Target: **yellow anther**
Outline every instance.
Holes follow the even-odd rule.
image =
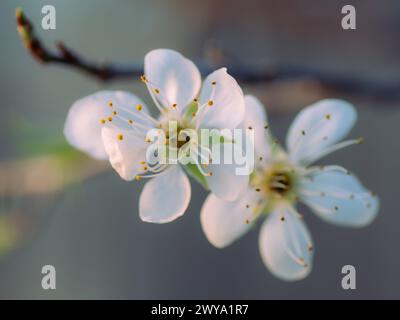
[[[212,175],[213,177],[213,172],[209,172],[207,175],[211,177]]]
[[[129,124],[133,124],[133,120],[130,119],[128,120]]]
[[[117,138],[119,139],[117,140],[123,140],[123,135],[122,134],[118,134]]]
[[[150,143],[151,141],[148,137],[147,139],[146,137],[145,142]]]
[[[140,181],[142,178],[141,176],[137,175],[136,174],[135,179],[136,181]]]
[[[114,104],[110,101],[108,104],[109,107],[112,107],[113,105]]]
[[[360,144],[364,142],[364,138],[360,137],[359,139],[358,137],[357,143]]]
[[[146,167],[145,165],[143,168],[144,171],[147,171],[148,169],[147,165]]]
[[[328,114],[324,117],[328,120],[332,119],[331,118],[331,115],[329,114]]]
[[[105,124],[106,120],[105,122],[105,119],[101,118],[103,119],[100,119],[101,124]]]
[[[139,111],[143,110],[141,109],[143,108],[141,104],[138,104],[136,107],[137,110]]]
[[[196,116],[196,112],[192,112],[192,117],[195,117]]]
[[[198,100],[199,99],[195,98],[194,97],[193,102],[198,102]]]
[[[143,165],[147,163],[145,161],[141,161],[140,164]]]
[[[208,106],[212,106],[214,104],[212,100],[209,100],[208,102]]]
[[[252,126],[249,126],[248,129],[251,130],[253,129]]]
[[[117,111],[113,111],[113,115],[117,115]]]
[[[161,93],[160,92],[160,90],[156,88],[155,87],[154,92],[157,94]]]
[[[174,108],[178,107],[177,106],[177,104],[175,103],[171,106]]]
[[[147,83],[148,82],[146,77],[144,76],[146,75],[142,75],[141,77],[140,75],[140,80],[145,83]]]
[[[269,125],[266,125],[265,124],[264,129],[268,129],[269,127]]]
[[[107,120],[110,122],[112,121],[112,117],[110,116],[106,118],[108,119]]]
[[[216,81],[212,81],[211,83],[212,85],[216,85]]]

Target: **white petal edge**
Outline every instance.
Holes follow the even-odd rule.
[[[272,139],[270,133],[270,128],[265,126],[268,126],[268,122],[266,110],[262,103],[254,96],[250,95],[244,95],[245,105],[245,112],[243,129],[249,129],[254,130],[254,141],[255,153],[257,157],[261,156],[266,157],[270,156],[271,152],[271,147]]]
[[[165,223],[170,222],[178,218],[184,214],[189,204],[191,195],[191,186],[188,178],[179,165],[171,165],[168,169],[146,183],[140,196],[139,205],[139,214],[141,219],[146,222],[157,223]]]
[[[357,114],[355,108],[349,103],[345,101],[336,99],[326,99],[317,102],[305,108],[297,115],[289,129],[286,142],[290,159],[294,162],[300,164],[310,164],[317,155],[341,140],[347,135],[354,125],[357,118]]]
[[[225,201],[212,194],[208,196],[202,207],[200,216],[202,228],[209,242],[217,248],[223,248],[229,245],[246,233],[253,225],[257,217],[257,212],[253,212],[260,197],[258,193],[252,190],[248,190],[242,194],[236,201]]]
[[[208,75],[204,81],[200,96],[200,104],[207,104],[209,100],[213,101],[212,106],[206,106],[200,127],[204,128],[229,129],[234,129],[243,121],[245,110],[244,96],[242,90],[234,78],[228,74],[226,68],[221,68]],[[215,81],[215,85],[211,84]],[[215,90],[213,95],[211,92]]]
[[[140,99],[131,93],[122,91],[100,91],[78,100],[70,107],[64,127],[64,134],[67,140],[72,146],[96,159],[102,160],[107,159],[107,154],[103,145],[101,134],[102,125],[100,120],[112,115],[112,108],[109,107],[109,102],[113,102],[114,107],[117,111],[120,108],[131,108],[137,104],[141,104],[143,108],[143,112],[146,112],[146,107]]]
[[[206,170],[203,170],[208,173],[212,173],[212,175],[205,177],[209,188],[211,192],[217,196],[217,197],[227,201],[233,201],[245,190],[248,185],[249,181],[249,175],[238,175],[236,171],[238,166],[234,164],[215,164],[213,163],[208,165]]]
[[[371,223],[376,216],[379,210],[379,198],[363,186],[357,177],[343,169],[343,171],[329,171],[319,170],[311,176],[313,181],[305,180],[301,181],[300,198],[318,216],[326,221],[336,225],[352,227],[362,227]]]
[[[140,138],[134,135],[130,131],[119,129],[112,127],[102,127],[102,135],[103,143],[111,165],[115,169],[122,179],[129,181],[133,180],[138,173],[142,171],[142,166],[141,162],[146,160],[146,153],[147,145],[143,138]],[[122,140],[118,137],[122,135]]]
[[[313,256],[313,246],[311,237],[307,228],[303,221],[292,213],[288,207],[282,206],[273,211],[263,224],[260,231],[259,242],[260,253],[263,261],[266,266],[271,272],[275,276],[283,280],[290,281],[300,280],[304,278],[311,272]]]
[[[144,63],[145,75],[150,82],[158,89],[160,90],[160,96],[165,97],[170,105],[165,107],[169,107],[173,104],[177,104],[177,108],[182,111],[189,105],[198,94],[201,86],[201,76],[199,71],[193,62],[174,50],[166,49],[157,49],[149,52],[145,57]]]

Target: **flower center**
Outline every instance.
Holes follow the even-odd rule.
[[[161,123],[161,128],[164,132],[166,140],[166,144],[171,147],[175,147],[178,149],[182,148],[184,145],[188,144],[191,140],[191,135],[194,128],[184,120],[168,120]]]
[[[292,165],[284,162],[280,162],[278,163],[270,164],[262,171],[257,174],[252,182],[252,184],[257,192],[262,192],[268,199],[273,200],[283,200],[287,201],[292,202],[296,199],[296,195],[297,175]]]
[[[292,179],[289,173],[284,171],[276,171],[278,172],[274,172],[269,176],[269,180],[267,183],[268,187],[271,193],[272,192],[283,196],[287,193],[292,189]]]

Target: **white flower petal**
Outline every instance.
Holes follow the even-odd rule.
[[[138,173],[142,171],[141,169],[143,166],[141,162],[146,160],[146,153],[147,145],[143,138],[135,136],[129,131],[112,127],[102,127],[102,137],[105,149],[107,153],[112,166],[123,179],[128,181],[133,180]]]
[[[200,104],[202,105],[212,101],[212,106],[207,105],[201,123],[201,127],[205,128],[228,129],[233,129],[239,125],[243,120],[245,110],[244,97],[241,89],[234,78],[227,73],[226,68],[221,68],[208,75],[203,84],[203,87],[200,96]],[[215,85],[211,84],[215,81]]]
[[[357,116],[356,112],[353,106],[345,101],[333,99],[325,99],[305,108],[297,115],[290,128],[288,133],[286,142],[289,154],[292,161],[301,164],[309,164],[328,148],[341,140],[347,135],[355,123]]]
[[[181,110],[188,106],[198,94],[201,86],[201,76],[199,70],[192,61],[186,58],[179,53],[175,51],[167,49],[158,49],[149,52],[145,57],[144,66],[146,78],[160,91],[160,95],[166,98],[171,107],[172,104],[177,104],[177,107]]]
[[[318,216],[327,221],[338,225],[356,227],[361,227],[367,225],[374,219],[378,212],[379,208],[379,201],[378,197],[366,189],[354,175],[348,174],[345,170],[327,171],[317,169],[314,174],[311,175],[312,181],[307,179],[303,179],[300,184],[299,191],[301,200],[307,204]]]
[[[211,176],[206,176],[207,184],[211,192],[221,199],[228,201],[232,201],[236,199],[242,191],[244,191],[248,185],[249,179],[249,175],[238,175],[236,171],[238,166],[234,164],[218,164],[210,163],[204,171],[211,174]]]
[[[188,178],[179,165],[171,165],[167,170],[146,183],[140,197],[139,204],[139,213],[142,220],[147,222],[160,223],[165,223],[173,221],[184,214],[189,204],[191,193],[191,186]]]
[[[306,226],[302,220],[290,212],[290,208],[282,206],[273,211],[263,224],[260,233],[259,241],[260,251],[263,261],[269,270],[276,276],[284,280],[291,281],[303,279],[309,274],[312,268],[313,250],[313,246],[310,234]]]
[[[101,135],[101,131],[102,125],[100,121],[112,115],[112,110],[119,110],[123,108],[131,108],[139,104],[144,108],[142,112],[146,112],[146,107],[141,100],[134,95],[127,92],[119,91],[100,91],[75,102],[70,109],[64,127],[64,134],[67,140],[71,145],[97,159],[106,159],[107,155],[104,148]],[[111,101],[113,103],[113,107],[108,106]]]
[[[271,146],[272,140],[269,127],[266,127],[268,122],[267,117],[266,110],[260,101],[255,97],[251,95],[245,95],[245,106],[246,106],[244,118],[244,129],[251,128],[254,132],[254,143],[256,156],[268,157],[271,153]]]
[[[253,190],[248,190],[242,194],[236,201],[225,201],[212,194],[209,195],[203,205],[201,212],[201,222],[203,230],[210,243],[219,248],[226,247],[246,233],[252,226],[258,214],[257,206],[260,196],[258,193]],[[257,210],[256,213],[252,210]]]

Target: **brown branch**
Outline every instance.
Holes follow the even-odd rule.
[[[230,74],[240,82],[249,84],[262,83],[269,83],[275,81],[287,79],[313,79],[328,90],[334,90],[343,93],[356,94],[375,99],[386,100],[393,100],[400,99],[400,78],[398,81],[385,83],[357,77],[332,73],[324,70],[302,66],[289,65],[265,64],[261,65],[258,63],[253,64],[236,61],[221,61],[217,64],[213,64],[208,61],[198,61],[197,64],[202,74],[207,75],[218,67],[222,65],[227,67]],[[19,33],[22,40],[29,53],[37,60],[44,64],[59,64],[71,67],[84,72],[98,80],[105,81],[124,79],[138,79],[143,72],[143,65],[140,63],[124,66],[119,66],[115,64],[98,64],[87,60],[81,57],[68,48],[62,43],[57,43],[57,51],[54,52],[45,47],[40,40],[36,37],[32,24],[24,14],[21,9],[17,9],[16,14],[16,19]]]

